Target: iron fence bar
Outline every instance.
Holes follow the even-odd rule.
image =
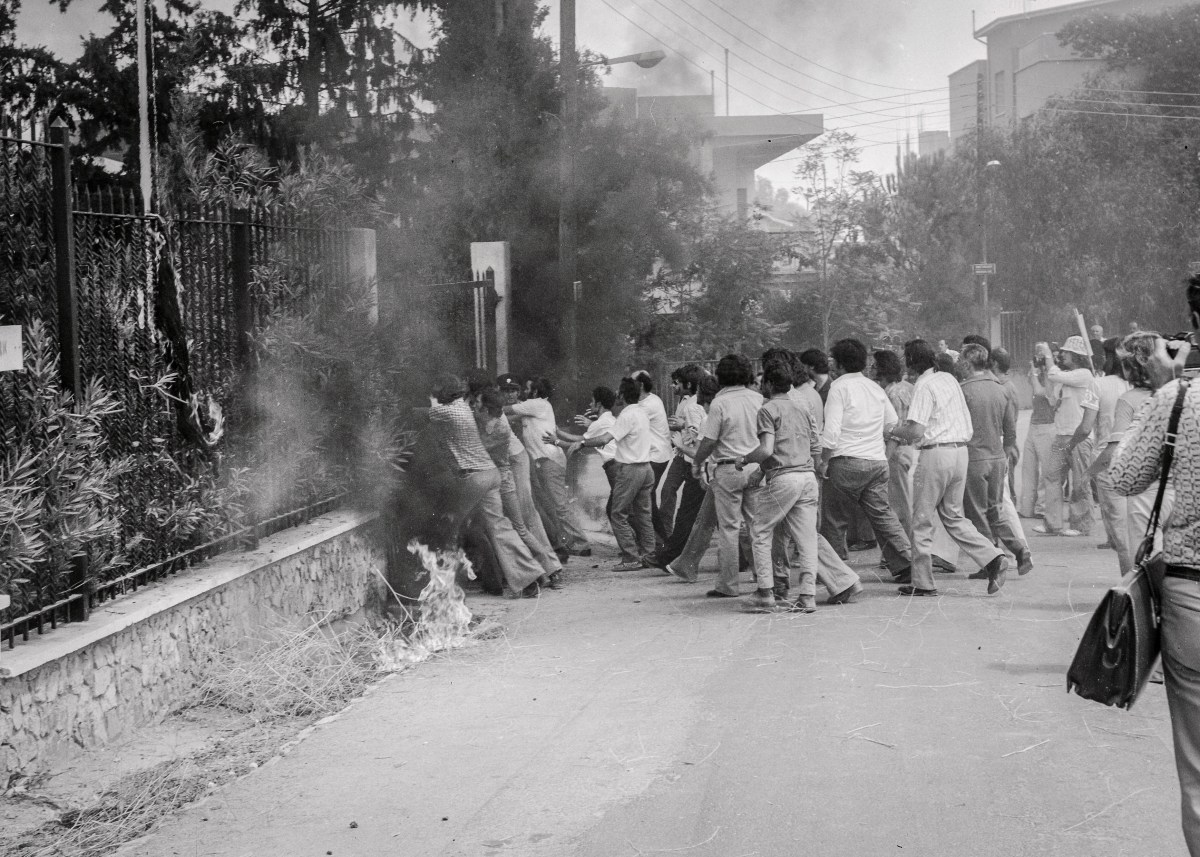
[[[4,135],[0,135],[0,142],[12,143],[45,148],[51,150],[59,149],[59,144],[52,142],[46,142],[29,139],[16,138]],[[51,136],[53,136],[53,127],[51,130]]]
[[[83,397],[82,378],[80,370],[78,296],[75,278],[75,256],[70,142],[67,128],[60,123],[50,128],[50,136],[57,149],[51,153],[52,166],[53,212],[55,251],[55,274],[57,291],[60,371],[64,388],[72,393],[74,409],[79,409]],[[68,579],[69,592],[83,593],[88,583],[87,559],[83,556],[73,556],[70,563],[71,567]],[[71,603],[68,615],[68,621],[86,621],[90,612],[86,597]]]

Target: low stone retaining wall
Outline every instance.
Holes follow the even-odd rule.
[[[126,735],[133,727],[166,716],[196,685],[202,670],[218,653],[234,648],[259,627],[311,615],[335,618],[384,603],[384,552],[373,536],[375,514],[341,510],[263,540],[255,551],[219,556],[180,575],[104,605],[88,622],[68,625],[9,650],[0,651],[0,772],[29,772],[68,757],[74,749],[101,745]]]

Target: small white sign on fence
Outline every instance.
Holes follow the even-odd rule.
[[[22,371],[23,365],[22,328],[18,324],[8,326],[0,326],[0,371]]]

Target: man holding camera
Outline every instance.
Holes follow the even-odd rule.
[[[1107,475],[1114,490],[1131,497],[1144,491],[1161,477],[1161,456],[1171,415],[1177,404],[1182,404],[1169,480],[1175,487],[1175,505],[1162,525],[1165,577],[1160,585],[1162,662],[1182,798],[1182,826],[1191,857],[1200,857],[1200,383],[1179,379],[1181,374],[1194,376],[1196,367],[1187,359],[1197,343],[1195,329],[1200,329],[1200,276],[1192,276],[1187,283],[1187,300],[1194,332],[1171,342],[1157,337],[1152,354],[1134,357],[1143,365],[1158,392],[1140,411],[1118,446]]]
[[[1048,348],[1039,343],[1038,359],[1039,369],[1035,393],[1044,388],[1054,408],[1055,437],[1043,477],[1045,501],[1044,524],[1033,529],[1041,535],[1085,536],[1091,533],[1094,517],[1087,472],[1093,457],[1092,433],[1099,409],[1099,392],[1086,342],[1081,336],[1075,335],[1068,338],[1058,351],[1057,364],[1052,363]],[[1069,482],[1069,520],[1063,526],[1064,482]]]

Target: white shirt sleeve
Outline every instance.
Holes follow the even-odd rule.
[[[843,387],[831,387],[824,407],[824,430],[821,436],[821,445],[823,449],[835,450],[839,444],[845,407],[843,399]]]

